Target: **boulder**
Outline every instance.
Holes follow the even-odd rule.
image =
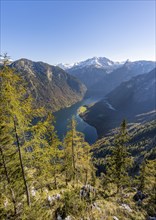
[[[115,216],[113,216],[113,220],[120,220]]]
[[[37,192],[33,186],[31,189],[31,194],[34,198],[36,196],[36,192]]]
[[[59,194],[57,194],[52,196],[48,195],[47,200],[51,206],[52,205],[55,203],[55,202],[60,200],[61,199],[61,195]]]
[[[124,203],[121,205],[121,206],[129,212],[132,212],[132,210],[129,205],[128,205]]]
[[[91,196],[95,197],[96,195],[96,189],[92,186],[88,184],[83,186],[82,187],[80,191],[80,197],[83,198],[87,199],[91,198]]]
[[[61,216],[61,215],[58,214],[57,216],[57,220],[63,220]]]
[[[71,216],[68,216],[64,219],[67,220],[72,220]]]
[[[137,202],[141,201],[147,197],[147,195],[143,194],[139,189],[135,195],[134,195],[133,199]]]

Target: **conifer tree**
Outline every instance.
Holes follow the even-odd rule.
[[[0,101],[1,99],[0,110],[1,116],[2,118],[1,123],[9,133],[13,140],[13,144],[15,148],[18,152],[18,160],[21,170],[23,181],[25,188],[25,192],[27,196],[27,204],[30,205],[30,198],[29,191],[25,174],[23,163],[21,148],[20,144],[24,144],[24,140],[23,135],[27,128],[30,122],[28,116],[30,112],[30,103],[31,99],[30,97],[26,97],[26,92],[23,86],[21,78],[11,69],[6,65],[5,64],[0,73],[1,89],[0,93],[1,91]]]
[[[7,131],[3,125],[1,125],[0,130],[0,146],[1,164],[1,175],[0,175],[2,180],[4,180],[1,183],[1,187],[2,189],[5,188],[6,193],[7,197],[9,195],[11,197],[11,201],[13,205],[14,209],[14,213],[12,214],[16,215],[17,213],[17,202],[15,196],[14,189],[11,182],[11,178],[12,178],[10,166],[8,163],[8,156],[10,153],[10,149],[7,148],[10,147],[11,141],[9,137],[6,132],[8,132]],[[14,154],[16,153],[14,149]],[[7,192],[8,190],[9,192],[8,194]],[[13,155],[12,156],[13,158]],[[2,194],[1,195],[2,197]]]
[[[84,183],[85,185],[88,184],[89,178],[92,179],[92,176],[95,171],[95,170],[91,161],[91,154],[90,149],[91,151],[90,145],[86,142],[84,142],[83,147],[83,154],[82,161],[81,163],[83,164],[84,176]]]
[[[140,168],[139,183],[139,190],[142,190],[145,196],[146,194],[147,196],[147,205],[146,203],[145,208],[147,212],[150,216],[154,216],[155,215],[156,205],[156,170],[156,159],[152,160],[148,160],[144,161],[143,162]]]
[[[46,112],[43,108],[37,108],[33,104],[33,100],[26,90],[26,86],[23,80],[19,75],[19,74],[9,67],[6,61],[0,71],[0,81],[1,85],[0,90],[0,151],[2,168],[0,174],[3,180],[1,183],[1,195],[8,200],[11,201],[14,208],[14,215],[18,213],[17,207],[20,202],[25,200],[24,193],[26,197],[28,207],[31,203],[30,196],[31,187],[43,187],[52,182],[53,178],[55,187],[57,187],[57,178],[60,167],[60,152],[59,148],[60,142],[54,130],[54,118],[52,114],[48,114],[47,117],[44,117]]]
[[[38,156],[42,157],[44,151],[43,147],[45,148],[48,144],[48,135],[51,135],[51,131],[54,129],[48,116],[46,120],[39,121],[39,118],[44,116],[45,113],[43,109],[38,109],[33,105],[33,101],[32,97],[28,94],[26,90],[26,86],[22,78],[12,69],[5,63],[0,72],[0,80],[1,84],[0,91],[0,111],[1,127],[0,140],[6,139],[7,143],[3,144],[1,141],[1,155],[2,161],[6,176],[8,184],[11,185],[14,190],[15,198],[19,193],[18,187],[21,191],[20,194],[21,196],[24,189],[27,200],[27,203],[30,207],[30,195],[28,183],[29,170],[32,166],[32,162],[36,155],[35,148],[37,148]],[[45,163],[42,159],[42,168]],[[36,123],[34,126],[34,118],[36,118]],[[7,173],[12,176],[8,178]],[[36,165],[39,162],[35,161]],[[41,167],[41,162],[38,166]],[[6,172],[8,168],[9,172],[7,172]],[[47,162],[50,163],[50,160]]]
[[[75,163],[76,162],[75,159],[75,141],[76,127],[76,123],[74,119],[74,118],[70,121],[69,125],[69,129],[70,129],[67,133],[65,138],[64,139],[64,161],[65,175],[65,179],[66,185],[72,179],[75,184],[75,174],[76,170]]]
[[[62,154],[62,151],[58,148],[61,144],[54,129],[54,119],[53,114],[49,113],[46,118],[43,119],[38,122],[31,127],[31,136],[29,142],[27,142],[27,146],[26,147],[31,150],[31,154],[30,154],[29,158],[27,158],[28,162],[30,159],[31,163],[31,167],[33,171],[34,169],[34,174],[36,178],[36,187],[41,189],[45,187],[46,186],[54,185],[54,188],[57,188],[57,175],[58,177],[61,169],[61,163],[60,159]],[[54,182],[54,184],[51,183]],[[53,179],[54,181],[51,180]]]
[[[91,178],[91,172],[94,172],[93,166],[91,162],[91,158],[90,147],[88,143],[84,141],[84,135],[76,130],[76,122],[74,118],[73,117],[70,123],[70,130],[68,131],[64,141],[64,159],[65,167],[64,165],[66,176],[66,185],[68,181],[69,180],[73,179],[73,184],[80,182],[85,184],[88,183],[89,178]]]
[[[59,148],[61,145],[61,144],[60,140],[59,140],[57,135],[55,131],[52,135],[51,142],[51,147],[50,151],[51,163],[52,172],[51,172],[54,179],[54,187],[56,190],[58,186],[58,182],[57,180],[60,176],[62,169],[62,165],[63,151]]]
[[[121,124],[120,130],[118,134],[116,135],[113,148],[112,146],[111,149],[111,154],[108,158],[107,171],[107,176],[109,176],[110,180],[116,184],[117,186],[117,192],[120,192],[121,188],[127,184],[128,184],[129,177],[128,176],[128,170],[131,166],[132,162],[132,159],[129,154],[127,148],[127,143],[129,138],[128,135],[126,122],[124,119],[123,122]]]
[[[145,187],[145,183],[146,179],[145,181],[146,177],[146,161],[143,161],[140,167],[139,183],[139,190],[143,191]]]

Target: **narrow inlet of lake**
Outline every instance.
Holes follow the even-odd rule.
[[[91,126],[81,119],[78,114],[78,110],[81,106],[86,105],[88,105],[92,103],[94,103],[99,100],[94,98],[88,98],[71,106],[72,107],[65,108],[54,113],[54,114],[56,121],[55,128],[60,139],[61,139],[62,141],[65,136],[67,131],[67,127],[69,123],[73,116],[75,117],[77,124],[77,130],[83,133],[85,137],[85,140],[90,144],[94,144],[97,139],[97,133],[96,129],[92,126]]]

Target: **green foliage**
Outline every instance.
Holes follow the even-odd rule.
[[[12,214],[17,215],[19,211],[18,209],[19,203],[24,202],[24,208],[26,204],[25,195],[26,195],[28,206],[31,202],[30,187],[34,186],[38,188],[43,187],[48,183],[52,175],[51,168],[52,166],[51,161],[53,153],[58,146],[56,142],[57,137],[54,131],[53,120],[54,122],[53,116],[49,114],[47,117],[43,118],[45,113],[44,109],[36,109],[33,104],[33,100],[30,95],[27,94],[26,90],[26,86],[21,78],[11,69],[8,66],[4,65],[0,72],[0,82],[1,80],[0,94],[0,148],[2,168],[1,173],[2,180],[1,185],[1,195],[5,199],[1,201],[4,205],[6,197],[7,204],[11,202],[13,207]],[[55,142],[53,145],[51,141]],[[42,120],[38,120],[42,117]]]
[[[128,152],[126,144],[128,141],[128,137],[126,125],[126,121],[124,119],[121,125],[119,134],[115,137],[114,145],[111,149],[111,155],[108,157],[107,174],[109,177],[110,181],[113,181],[117,186],[117,192],[119,192],[121,188],[128,184],[129,178],[128,174],[128,170],[130,167],[132,163],[132,158],[131,158],[129,153]]]
[[[8,66],[4,65],[4,66],[0,72],[0,79],[1,83],[0,92],[0,122],[1,120],[0,127],[0,133],[1,145],[0,143],[2,161],[4,174],[4,181],[2,182],[2,186],[5,187],[5,179],[7,183],[7,188],[9,189],[14,205],[14,212],[16,213],[17,210],[16,205],[18,198],[22,199],[21,196],[24,190],[27,196],[27,202],[30,203],[29,198],[29,190],[28,190],[26,177],[23,163],[21,146],[25,147],[24,146],[26,142],[25,135],[28,131],[31,121],[31,104],[32,100],[30,96],[26,96],[26,89],[22,83],[22,79],[12,70]]]
[[[76,122],[74,118],[70,122],[69,126],[70,130],[68,131],[66,136],[64,140],[64,168],[66,179],[66,185],[68,181],[73,180],[73,184],[77,183],[78,184],[82,183],[86,184],[93,179],[92,176],[93,178],[92,172],[96,172],[91,162],[91,155],[89,143],[85,142],[83,134],[77,131],[76,128]]]
[[[144,193],[148,196],[146,201],[144,205],[143,206],[147,212],[150,216],[154,216],[155,215],[156,205],[156,160],[149,160],[145,162],[143,162],[143,164],[140,170],[140,185],[138,186],[141,186]]]
[[[139,185],[138,189],[142,191],[144,190],[145,186],[146,171],[146,161],[143,161],[140,167],[140,174],[138,179],[139,181]]]
[[[85,214],[85,211],[87,207],[87,204],[85,200],[81,200],[79,194],[78,195],[79,190],[77,189],[73,190],[71,190],[64,193],[63,203],[64,205],[62,209],[62,214],[66,216],[70,215],[71,216],[76,216],[78,218],[84,215],[82,214]]]
[[[154,216],[156,207],[155,205],[156,195],[156,173],[155,144],[150,137],[154,132],[155,124],[151,122],[137,130],[133,129],[133,135],[129,137],[125,119],[122,123],[118,134],[114,136],[114,134],[97,142],[91,153],[91,147],[84,141],[84,135],[76,130],[76,122],[73,117],[69,124],[69,129],[63,143],[59,140],[54,127],[55,120],[52,114],[47,114],[43,108],[37,109],[33,104],[33,100],[26,90],[26,85],[21,77],[5,64],[0,73],[0,147],[1,163],[0,176],[1,180],[0,185],[0,219],[28,219],[32,220],[39,219],[56,219],[56,215],[59,214],[63,217],[69,216],[74,219],[112,219],[114,215],[121,219],[145,219],[146,215]],[[97,195],[93,198],[85,199],[80,196],[80,191],[85,184],[94,185]],[[148,195],[139,208],[133,199],[135,192],[129,184],[130,180],[134,186]],[[139,174],[137,180],[129,176],[129,171],[133,161],[130,153],[137,155],[136,163],[140,159],[137,165],[139,169]],[[101,178],[96,177],[95,172],[95,168],[92,162],[96,151],[98,156],[94,158],[94,164],[102,165],[101,168],[106,168]],[[131,212],[124,208],[122,203],[129,205]],[[117,190],[121,194],[116,194],[115,186]],[[102,156],[101,161],[97,157]],[[55,198],[59,193],[59,199]],[[144,139],[141,138],[144,133]],[[141,161],[145,158],[145,162]],[[141,166],[138,165],[142,162]]]

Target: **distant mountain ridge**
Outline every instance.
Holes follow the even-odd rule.
[[[156,62],[150,61],[136,61],[134,62],[126,61],[124,64],[119,67],[115,69],[109,74],[103,74],[103,76],[88,88],[87,94],[90,96],[94,95],[103,97],[113,90],[123,82],[125,82],[138,75],[139,75],[150,72],[152,70],[156,67]]]
[[[64,108],[76,103],[82,99],[86,91],[86,87],[77,79],[73,76],[70,75],[60,68],[55,66],[50,65],[42,62],[34,62],[30,60],[26,59],[21,59],[14,62],[9,66],[15,69],[26,81],[28,85],[28,92],[30,92],[33,96],[37,105],[44,106],[47,108],[53,110],[51,111],[56,111],[62,108]]]
[[[146,73],[150,71],[156,67],[156,62],[152,61],[140,60],[142,61],[136,61],[132,62],[128,60],[124,62],[115,62],[107,58],[103,57],[94,57],[81,62],[80,62],[72,64],[57,64],[60,66],[64,69],[70,74],[76,77],[82,82],[85,84],[88,90],[87,93],[88,96],[104,96],[114,89],[117,86],[122,82],[131,79],[131,78],[140,74]]]
[[[156,68],[148,73],[140,75],[134,77],[128,81],[122,83],[107,95],[105,99],[102,100],[87,108],[87,111],[82,114],[81,115],[86,122],[97,128],[98,133],[100,136],[105,134],[111,129],[119,126],[120,122],[125,118],[130,122],[141,121],[141,117],[137,117],[140,115],[145,114],[150,111],[155,111],[156,107],[155,105],[156,101],[156,96],[155,92],[156,84]]]
[[[65,64],[61,63],[56,65],[64,69],[65,70],[73,68],[75,69],[77,68],[81,68],[85,67],[94,66],[98,68],[102,68],[107,69],[108,67],[121,65],[123,63],[117,62],[111,61],[111,60],[105,57],[92,57],[94,58],[90,58],[84,61],[77,62],[72,64]]]

